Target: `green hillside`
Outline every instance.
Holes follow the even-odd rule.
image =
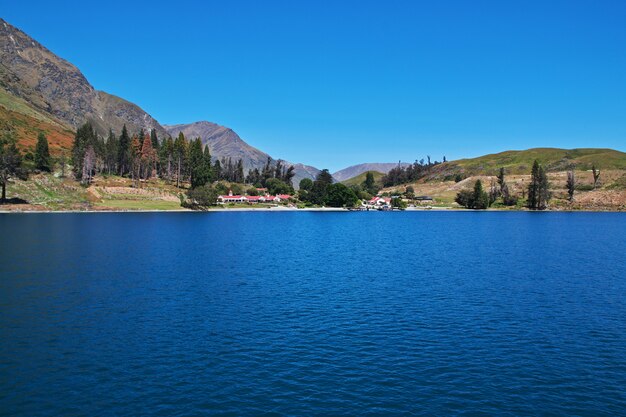
[[[495,154],[491,154],[475,158],[452,161],[438,166],[434,176],[449,175],[461,172],[467,175],[495,175],[500,167],[504,167],[509,174],[524,174],[530,171],[534,160],[538,160],[549,171],[564,171],[573,166],[578,170],[590,170],[593,164],[603,169],[626,169],[626,153],[610,149],[583,148],[579,149],[535,148],[521,151],[508,151]]]
[[[382,185],[382,177],[386,174],[376,171],[366,171],[354,177],[348,179],[340,182],[348,186],[355,185],[360,185],[364,182],[366,178],[367,172],[371,172],[373,174],[375,181],[378,185]]]

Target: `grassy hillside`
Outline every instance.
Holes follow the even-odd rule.
[[[60,178],[56,175],[50,174],[33,174],[27,181],[15,180],[8,183],[7,196],[10,200],[19,200],[12,204],[0,205],[0,210],[27,210],[32,211],[49,210],[53,211],[62,210],[181,210],[179,194],[185,191],[177,188],[158,179],[153,179],[142,183],[141,188],[132,188],[130,179],[113,176],[109,177],[98,176],[90,187],[84,187],[71,178]]]
[[[51,153],[56,156],[63,151],[71,148],[74,136],[74,132],[68,129],[52,119],[35,110],[22,100],[5,92],[4,90],[0,89],[0,128],[14,131],[18,139],[18,143],[21,149],[25,152],[33,152],[36,142],[38,134],[42,131],[47,136]]]
[[[366,178],[367,172],[371,172],[374,176],[375,182],[379,185],[381,185],[381,180],[384,175],[383,173],[375,171],[367,171],[356,176],[340,182],[348,186],[353,185],[360,185],[364,182]]]
[[[602,169],[626,169],[626,153],[609,149],[584,148],[571,150],[554,148],[535,148],[521,151],[509,151],[468,159],[463,159],[449,162],[436,167],[433,174],[433,179],[439,179],[460,173],[467,175],[495,175],[500,167],[504,167],[509,174],[525,174],[529,172],[535,159],[542,164],[551,172],[564,171],[574,166],[576,170],[590,170],[593,163]]]

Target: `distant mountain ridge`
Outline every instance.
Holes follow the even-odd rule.
[[[207,121],[201,121],[187,124],[167,125],[164,126],[169,135],[176,137],[181,132],[189,139],[200,137],[203,143],[208,145],[213,157],[220,159],[223,157],[230,158],[234,160],[242,159],[246,171],[257,168],[262,169],[270,155],[250,145],[240,138],[232,129]],[[293,184],[296,188],[303,178],[315,179],[320,170],[314,167],[302,164],[285,161],[286,165],[293,165],[295,169],[295,176],[293,179]],[[275,161],[280,158],[271,157]]]
[[[409,165],[408,163],[397,162],[393,163],[366,163],[350,166],[336,172],[332,174],[336,181],[341,182],[357,176],[365,172],[370,171],[375,171],[384,174],[388,173],[392,169],[398,166],[405,166]]]

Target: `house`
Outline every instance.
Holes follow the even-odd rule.
[[[363,202],[363,206],[364,205],[369,208],[378,208],[389,207],[391,204],[391,198],[387,197],[380,197],[376,196],[369,200],[370,201]]]
[[[264,196],[247,196],[247,202],[251,204],[257,204],[255,203],[265,202],[265,200]]]
[[[253,196],[233,195],[231,190],[228,195],[218,195],[218,203],[247,203],[251,204],[266,203],[278,203],[285,202],[292,198],[292,195],[280,194],[275,196],[267,195],[257,196]]]
[[[219,195],[217,199],[219,204],[220,203],[239,203],[246,202],[248,197],[240,195],[233,195],[231,190],[228,195]]]
[[[279,194],[275,196],[274,201],[276,202],[287,201],[293,197],[291,195],[283,194]]]

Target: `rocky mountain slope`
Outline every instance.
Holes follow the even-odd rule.
[[[400,163],[397,162],[393,163],[366,163],[350,166],[336,172],[332,174],[335,179],[340,182],[344,181],[357,176],[368,171],[372,171],[379,172],[383,174],[389,173],[388,172],[399,165],[404,166],[409,164],[407,163]]]
[[[109,127],[119,132],[125,123],[131,132],[135,132],[142,128],[147,130],[154,129],[162,136],[166,133],[162,126],[152,117],[136,105],[120,98],[95,89],[75,66],[55,54],[20,30],[0,18],[0,89],[24,101],[35,111],[45,115],[67,128],[73,130],[86,121],[90,121],[101,135],[107,135]]]
[[[200,137],[203,143],[208,145],[213,156],[219,159],[223,157],[230,157],[234,160],[242,159],[246,170],[257,168],[261,169],[266,162],[269,155],[251,146],[241,139],[232,129],[207,121],[201,121],[188,124],[166,125],[164,127],[171,136],[175,138],[181,132],[189,139]]]
[[[142,129],[149,131],[155,128],[159,137],[163,138],[170,134],[175,137],[180,130],[189,138],[201,137],[204,143],[208,144],[213,155],[218,158],[243,159],[245,170],[260,168],[266,163],[268,155],[246,143],[231,129],[209,122],[200,122],[163,127],[151,116],[136,105],[121,98],[95,89],[77,67],[58,56],[20,30],[0,18],[0,109],[0,122],[17,132],[21,145],[25,148],[31,148],[39,130],[53,137],[51,145],[53,152],[71,147],[74,129],[89,120],[101,135],[106,136],[110,127],[118,135],[124,123],[132,134]],[[316,167],[284,161],[296,167],[295,186],[303,178],[314,178],[319,171]]]
[[[188,138],[195,138],[200,137],[203,143],[209,145],[209,149],[215,158],[230,157],[234,160],[242,159],[246,171],[256,168],[262,169],[270,155],[256,148],[251,146],[240,138],[232,129],[213,123],[206,121],[201,121],[188,124],[166,125],[164,126],[170,136],[175,137],[181,132]],[[295,176],[292,183],[297,187],[301,179],[306,178],[314,179],[319,172],[317,168],[298,163],[284,162],[288,165],[293,165],[295,169]],[[272,157],[273,160],[279,159]]]

